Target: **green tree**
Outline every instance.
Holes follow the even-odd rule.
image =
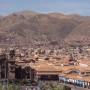
[[[0,90],[2,90],[2,84],[0,82]]]

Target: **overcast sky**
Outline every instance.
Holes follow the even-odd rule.
[[[16,12],[26,10],[34,11],[39,12],[46,13],[53,12],[57,12],[69,14],[78,14],[83,15],[90,16],[90,0],[0,0],[0,13],[1,15],[5,15],[9,14],[13,12]]]

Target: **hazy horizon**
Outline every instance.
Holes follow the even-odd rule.
[[[84,16],[90,16],[90,12],[89,8],[90,10],[90,6],[89,3],[90,5],[90,0],[26,0],[28,1],[24,0],[12,0],[14,1],[10,0],[0,0],[0,15],[7,15],[15,12],[24,11],[24,10],[37,12],[42,13],[48,13],[55,12],[67,14],[76,14]]]

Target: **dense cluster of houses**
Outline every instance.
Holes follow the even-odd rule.
[[[67,52],[63,54],[62,53],[61,51],[55,50],[48,50],[46,51],[42,49],[38,49],[34,51],[33,49],[29,49],[23,48],[20,50],[21,49],[11,48],[9,49],[0,49],[0,79],[6,79],[4,78],[11,80],[15,80],[15,79],[19,80],[23,80],[23,79],[27,80],[36,81],[36,82],[40,80],[43,81],[51,80],[54,81],[58,81],[62,83],[69,84],[70,84],[81,87],[86,88],[90,88],[90,62],[89,58],[85,58],[85,55],[83,58],[81,57],[77,59],[75,58],[75,54],[78,53],[79,55],[80,50],[77,52],[78,48],[76,48],[76,52],[70,53],[70,51],[67,55]],[[70,49],[71,51],[72,52],[72,49]]]

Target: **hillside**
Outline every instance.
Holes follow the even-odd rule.
[[[79,43],[86,45],[84,44],[89,44],[90,42],[90,21],[86,21],[84,22],[79,25],[69,34],[65,40],[69,43],[73,43],[71,42],[76,43],[74,42]]]
[[[63,44],[69,42],[72,44],[71,42],[76,42],[77,40],[81,42],[82,42],[83,37],[85,42],[82,43],[90,42],[89,38],[90,32],[90,17],[86,17],[77,15],[66,15],[57,13],[43,14],[32,12],[27,11],[23,11],[23,12],[14,13],[10,15],[3,17],[0,18],[0,45],[4,45],[8,46],[13,45],[23,45],[33,47],[38,47],[42,46],[46,47],[57,46],[63,45],[62,44],[63,41]]]

